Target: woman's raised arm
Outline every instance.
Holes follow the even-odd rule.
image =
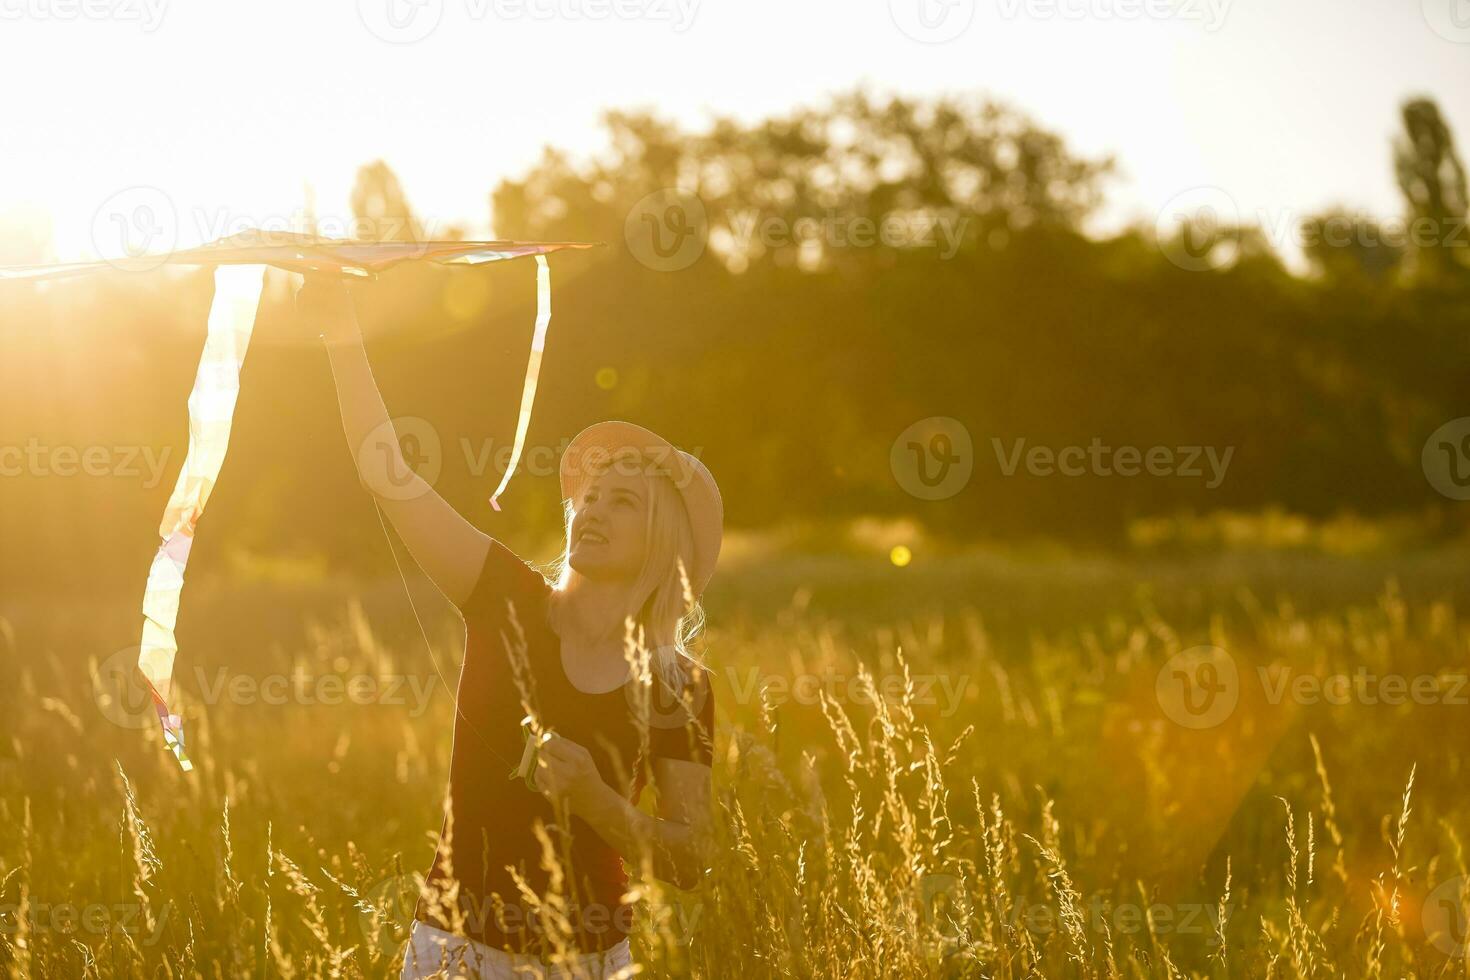
[[[449,600],[461,609],[476,585],[492,539],[465,519],[405,462],[399,438],[374,379],[349,291],[339,279],[326,276],[310,276],[296,298],[299,313],[308,323],[320,329],[332,366],[345,433],[362,484],[374,495],[419,565]]]

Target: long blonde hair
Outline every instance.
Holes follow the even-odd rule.
[[[704,608],[692,594],[688,570],[693,562],[694,540],[688,512],[673,481],[645,455],[626,449],[615,460],[631,455],[640,465],[638,472],[646,489],[645,562],[630,591],[634,599],[625,615],[633,620],[634,636],[650,654],[651,664],[674,690],[681,690],[686,679],[680,656],[697,660],[690,646],[705,626]],[[552,628],[560,634],[561,598],[573,572],[570,557],[576,502],[570,499],[564,501],[565,546],[562,554],[543,570],[555,593],[547,611]],[[601,469],[612,464],[610,459]]]

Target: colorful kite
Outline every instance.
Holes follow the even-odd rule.
[[[355,242],[294,233],[253,231],[234,235],[194,249],[121,261],[0,268],[0,280],[48,280],[119,268],[153,268],[163,264],[215,265],[215,293],[208,321],[207,336],[188,403],[190,423],[189,448],[160,525],[161,543],[150,568],[142,609],[144,619],[138,665],[148,683],[166,743],[185,772],[193,768],[186,751],[181,717],[169,709],[172,676],[177,647],[175,629],[185,572],[195,532],[225,458],[239,389],[239,375],[252,334],[267,265],[298,273],[321,273],[367,278],[405,261],[426,260],[445,265],[471,266],[530,256],[537,260],[538,310],[511,459],[490,502],[495,509],[518,463],[528,428],[551,312],[548,252],[593,247],[593,243],[484,241],[404,242]]]

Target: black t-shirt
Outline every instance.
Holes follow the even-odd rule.
[[[631,683],[611,692],[591,695],[574,688],[562,669],[560,639],[545,620],[551,584],[501,543],[492,539],[479,580],[462,610],[467,629],[466,650],[458,686],[450,779],[451,804],[429,879],[431,886],[445,887],[451,865],[466,935],[490,946],[520,952],[547,951],[536,917],[506,866],[514,866],[535,894],[546,894],[551,876],[542,868],[543,846],[533,829],[539,820],[560,860],[578,947],[587,952],[607,949],[627,937],[632,910],[620,901],[628,883],[621,856],[579,817],[572,817],[567,835],[557,827],[551,802],[507,773],[521,762],[525,696],[545,727],[587,748],[604,780],[636,804],[649,778],[649,760],[659,757],[709,764],[712,756],[713,696],[707,673],[692,660],[681,658],[689,684],[681,700],[657,679],[640,706],[641,686]],[[450,931],[453,925],[421,899],[416,917]]]

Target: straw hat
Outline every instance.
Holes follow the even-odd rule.
[[[694,543],[693,567],[687,569],[691,589],[696,597],[702,594],[715,570],[722,541],[723,503],[717,484],[707,467],[694,456],[681,450],[648,429],[626,421],[604,421],[587,427],[575,436],[562,455],[560,466],[560,483],[563,499],[578,499],[584,485],[622,450],[633,449],[643,457],[640,470],[668,475],[681,496],[689,517]],[[612,463],[615,473],[623,462]]]

